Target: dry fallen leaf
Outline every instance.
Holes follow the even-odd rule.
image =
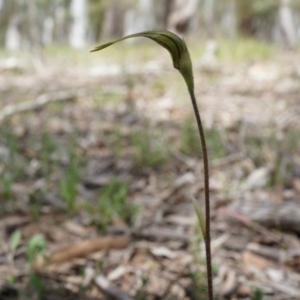
[[[246,250],[246,251],[243,252],[242,257],[243,265],[245,272],[250,273],[252,272],[253,268],[258,268],[256,269],[264,270],[273,266],[273,265],[272,261],[270,261],[262,257],[252,253],[252,252]]]

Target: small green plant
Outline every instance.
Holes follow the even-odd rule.
[[[113,135],[112,133],[113,139],[113,140],[111,143],[111,147],[115,158],[119,158],[121,154],[122,150],[122,149],[124,146],[124,140],[119,125],[117,125],[113,130]]]
[[[19,245],[21,241],[21,231],[19,230],[15,230],[17,231],[14,231],[10,238],[10,243],[9,241],[10,249],[13,253],[14,253],[17,248]]]
[[[182,126],[181,128],[180,137],[179,150],[188,155],[198,155],[200,150],[197,133],[196,129],[194,125],[193,119],[189,117],[187,117],[184,121]]]
[[[204,260],[201,254],[202,250],[202,245],[203,237],[202,233],[203,231],[204,221],[203,219],[199,226],[195,227],[195,234],[190,240],[190,244],[192,248],[194,260],[194,265],[193,263],[192,268],[190,271],[190,277],[192,280],[192,284],[190,294],[190,298],[194,300],[205,300],[207,293],[207,287],[205,283],[205,277],[199,267],[204,264]],[[193,196],[191,196],[192,200],[197,203],[194,203],[197,213],[197,208],[198,204]]]
[[[33,264],[38,258],[44,255],[44,252],[46,248],[46,242],[44,236],[41,234],[37,234],[33,236],[32,236],[27,243],[26,248],[27,259],[29,263],[30,268],[29,279],[29,283],[30,285],[37,294],[40,300],[41,299],[43,298],[44,289],[43,284],[40,278],[36,272],[34,270]]]
[[[199,271],[195,271],[190,273],[190,278],[191,276],[193,286],[193,290],[191,295],[191,299],[196,300],[204,300],[206,299],[207,291],[207,287],[205,286],[205,282],[203,279],[203,274]]]
[[[143,129],[136,129],[129,132],[129,134],[123,134],[119,125],[116,126],[113,131],[113,136],[109,143],[113,151],[115,157],[118,158],[121,156],[124,147],[131,147],[131,157],[137,167],[137,171],[148,169],[156,169],[166,163],[168,159],[168,152],[164,144],[164,137],[160,128],[156,128],[148,123],[150,122],[145,122],[145,125]]]
[[[136,163],[138,167],[142,168],[146,167],[147,168],[154,169],[166,162],[167,158],[167,152],[162,142],[162,134],[154,129],[147,128],[144,130],[137,130],[132,132],[130,138],[133,149],[133,158]]]
[[[60,191],[61,195],[65,202],[67,207],[67,211],[70,213],[74,211],[75,205],[75,198],[77,194],[77,184],[79,179],[78,170],[78,163],[77,159],[74,154],[71,153],[70,158],[70,163],[64,178],[60,180]]]
[[[212,159],[219,159],[227,155],[227,151],[224,145],[220,135],[219,131],[215,129],[210,129],[212,130],[207,131],[206,136],[207,144],[207,148],[208,148]]]
[[[268,166],[270,167],[271,171],[268,182],[268,187],[273,187],[277,185],[285,185],[292,181],[293,168],[295,164],[295,155],[300,147],[299,138],[300,130],[291,128],[285,132],[280,132],[275,134],[271,127],[262,128],[261,132],[257,136],[257,128],[253,126],[253,129],[246,134],[243,143],[247,155],[255,165],[256,168]]]
[[[126,39],[136,37],[146,37],[156,42],[167,50],[170,54],[172,58],[174,67],[180,72],[184,79],[187,86],[190,97],[193,107],[195,115],[202,148],[203,161],[204,167],[204,178],[205,200],[205,217],[199,205],[197,208],[197,215],[201,214],[201,220],[199,217],[199,222],[205,221],[205,228],[201,227],[204,238],[206,250],[206,261],[208,285],[208,299],[213,300],[212,268],[211,259],[211,249],[210,245],[211,241],[210,234],[210,210],[209,187],[209,170],[207,149],[204,131],[198,108],[194,91],[194,83],[192,65],[191,59],[185,41],[176,35],[168,31],[162,30],[152,30],[126,36],[117,40],[99,46],[93,49],[92,52],[101,50]]]
[[[2,178],[2,193],[1,193],[4,200],[7,202],[11,199],[13,198],[12,187],[12,185],[14,181],[14,176],[11,176],[11,174],[8,174]]]
[[[105,230],[111,221],[115,218],[119,218],[126,221],[131,221],[137,212],[139,208],[137,205],[130,204],[127,202],[128,194],[128,185],[113,178],[110,183],[101,190],[99,196],[97,210],[95,215],[94,208],[90,208],[89,210],[93,217],[94,222],[100,230]]]
[[[48,183],[49,179],[49,178],[53,164],[51,160],[53,155],[57,149],[57,145],[54,139],[52,139],[50,134],[47,132],[42,135],[41,142],[41,149],[40,154],[41,152],[42,167],[43,177],[44,175]]]
[[[12,132],[6,131],[4,133],[4,141],[7,145],[8,153],[8,157],[7,161],[4,162],[3,167],[5,168],[5,172],[1,178],[1,195],[6,202],[13,200],[14,196],[13,195],[12,189],[13,183],[17,180],[20,175],[22,168],[20,165],[19,157],[17,155],[18,151],[17,146],[17,138]]]
[[[256,288],[253,292],[252,297],[251,295],[251,300],[263,300],[264,298],[264,294],[263,290],[259,289],[261,288]]]
[[[19,230],[15,230],[10,237],[9,244],[9,250],[10,250],[7,256],[9,262],[11,266],[14,266],[14,257],[16,250],[20,244],[21,240],[21,231]],[[14,278],[13,275],[12,278]]]
[[[135,298],[137,299],[135,300],[147,300],[148,296],[146,290],[145,290],[147,286],[148,282],[148,278],[143,276],[142,275],[141,282],[142,280],[141,285],[138,290]]]
[[[41,212],[41,207],[42,203],[41,199],[42,199],[45,197],[41,189],[39,188],[37,189],[32,189],[28,195],[28,204],[30,208],[30,212],[32,219],[32,220],[37,221],[39,220]]]
[[[198,136],[197,129],[194,125],[193,119],[191,117],[187,117],[184,121],[181,130],[179,148],[183,153],[190,155],[199,155],[200,149],[199,142],[197,136]],[[210,151],[211,159],[218,159],[226,156],[227,152],[225,148],[221,139],[220,133],[216,129],[211,129],[206,132],[206,137],[207,147]],[[202,153],[201,156],[202,158]]]

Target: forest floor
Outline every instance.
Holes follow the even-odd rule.
[[[182,78],[172,67],[168,53],[153,44],[118,45],[102,53],[90,54],[86,51],[49,50],[40,56],[0,53],[0,174],[0,299],[45,299],[49,300],[76,299],[167,299],[206,299],[205,252],[189,192],[204,206],[202,159],[192,109]],[[246,52],[235,45],[236,52],[221,45],[216,57],[192,48],[197,97],[206,132],[210,161],[211,217],[214,284],[217,299],[300,299],[300,53],[274,52],[254,43]]]

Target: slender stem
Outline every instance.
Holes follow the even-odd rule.
[[[209,185],[209,171],[208,156],[205,136],[203,127],[202,123],[194,92],[193,89],[189,91],[193,106],[194,112],[196,119],[201,142],[203,156],[204,174],[204,182],[205,202],[205,206],[206,228],[205,237],[206,259],[207,274],[208,292],[208,299],[213,300],[213,288],[212,267],[211,252],[210,221],[210,208]]]

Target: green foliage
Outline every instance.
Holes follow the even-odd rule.
[[[198,219],[199,226],[201,230],[203,238],[205,239],[206,232],[205,225],[205,216],[202,210],[202,209],[196,199],[190,193],[190,197],[193,203]]]
[[[32,236],[28,242],[27,241],[26,249],[27,257],[30,267],[29,279],[29,283],[30,285],[37,294],[40,300],[41,298],[42,300],[44,289],[43,284],[40,278],[35,272],[33,269],[33,264],[34,262],[38,257],[43,255],[46,248],[46,242],[44,236],[41,234],[37,234],[33,236]]]
[[[190,116],[191,117],[186,118],[181,129],[179,147],[180,151],[186,154],[196,156],[202,155],[201,150],[199,143],[199,135],[196,128],[193,123],[194,119]],[[207,147],[210,153],[210,157],[213,159],[217,159],[226,156],[227,151],[221,139],[219,131],[215,129],[207,130],[206,137]]]
[[[8,151],[8,157],[0,163],[0,171],[1,169],[1,164],[3,169],[3,173],[0,180],[1,192],[0,196],[7,202],[14,199],[12,191],[12,186],[15,181],[19,179],[23,166],[23,162],[20,158],[18,154],[18,138],[12,131],[7,128],[3,126],[3,135],[1,139],[5,147]]]
[[[185,154],[198,156],[201,151],[200,144],[199,146],[198,133],[194,125],[194,121],[192,117],[190,115],[189,117],[185,119],[181,127],[180,137],[179,142],[179,149]]]
[[[227,155],[227,151],[221,138],[221,136],[220,131],[214,128],[212,129],[207,131],[206,135],[207,145],[208,150],[210,154],[210,158],[214,159],[218,159],[223,157]]]
[[[44,299],[43,298],[44,290],[44,286],[41,279],[36,273],[32,272],[30,273],[29,274],[29,282],[30,286],[31,286],[38,296],[40,300]]]
[[[293,175],[294,159],[295,154],[300,148],[299,136],[300,132],[298,129],[290,129],[283,133],[277,134],[270,128],[263,128],[258,136],[256,129],[247,132],[244,142],[245,148],[247,155],[255,165],[256,168],[267,166],[271,166],[272,170],[268,185],[271,187],[277,185],[284,185],[288,183]]]
[[[19,245],[21,241],[21,231],[19,230],[15,230],[17,231],[14,231],[10,238],[10,242],[9,243],[11,251],[14,252],[17,248]]]
[[[54,140],[48,132],[46,132],[42,134],[41,141],[41,151],[40,149],[41,157],[42,167],[43,177],[44,175],[48,181],[51,173],[53,166],[52,160],[53,156],[57,150],[58,148],[56,141]]]
[[[235,0],[237,24],[241,34],[245,35],[252,36],[258,31],[260,26],[267,21],[268,25],[275,21],[276,15],[277,17],[278,6],[277,2],[273,0],[263,0],[265,1],[257,0],[250,1],[246,0]]]
[[[71,153],[69,166],[65,174],[63,179],[61,179],[60,184],[60,191],[61,195],[65,202],[67,207],[67,211],[70,213],[74,211],[75,205],[75,198],[77,194],[77,185],[79,180],[78,169],[78,163],[77,159],[73,153]]]
[[[138,206],[131,204],[127,203],[128,193],[128,185],[115,179],[114,178],[111,182],[100,191],[97,207],[95,209],[94,205],[88,205],[87,209],[92,217],[94,224],[101,230],[105,230],[114,218],[119,218],[130,223],[138,210]]]
[[[32,236],[27,243],[26,249],[27,257],[28,260],[31,266],[36,257],[41,255],[44,253],[46,246],[46,242],[44,236],[41,234],[37,234],[33,236]]]
[[[137,165],[140,169],[147,168],[154,169],[159,167],[163,165],[167,160],[168,156],[166,147],[164,145],[162,132],[158,130],[154,130],[152,127],[147,127],[142,130],[136,130],[130,133],[130,137],[131,145],[133,148],[133,158]]]
[[[208,299],[207,296],[207,288],[204,282],[203,278],[203,274],[199,271],[195,271],[190,273],[190,276],[192,280],[193,285],[191,299],[194,300],[204,300]]]
[[[191,250],[193,254],[194,262],[191,266],[191,268],[189,271],[189,275],[192,280],[191,292],[190,293],[190,298],[194,300],[204,300],[208,299],[207,294],[208,290],[205,281],[205,274],[201,270],[201,266],[205,265],[205,260],[202,256],[202,251],[204,236],[203,238],[202,230],[199,224],[195,224],[195,233],[191,236],[190,240],[190,244]]]
[[[251,295],[251,300],[263,300],[264,298],[264,294],[263,290],[259,289],[261,288],[256,288],[253,292],[252,297]]]
[[[113,132],[109,141],[109,145],[113,152],[115,157],[118,158],[122,155],[122,152],[126,147],[131,149],[131,157],[135,163],[135,167],[136,171],[144,171],[148,169],[157,169],[162,166],[167,162],[169,155],[167,150],[164,144],[164,135],[160,127],[152,126],[146,120],[143,127],[138,127],[141,129],[132,129],[128,134],[123,132],[119,124],[115,126]]]
[[[256,0],[252,1],[253,12],[254,16],[274,18],[276,15],[278,7],[278,3],[275,2],[277,1],[271,0],[265,0],[263,1],[259,0]]]

